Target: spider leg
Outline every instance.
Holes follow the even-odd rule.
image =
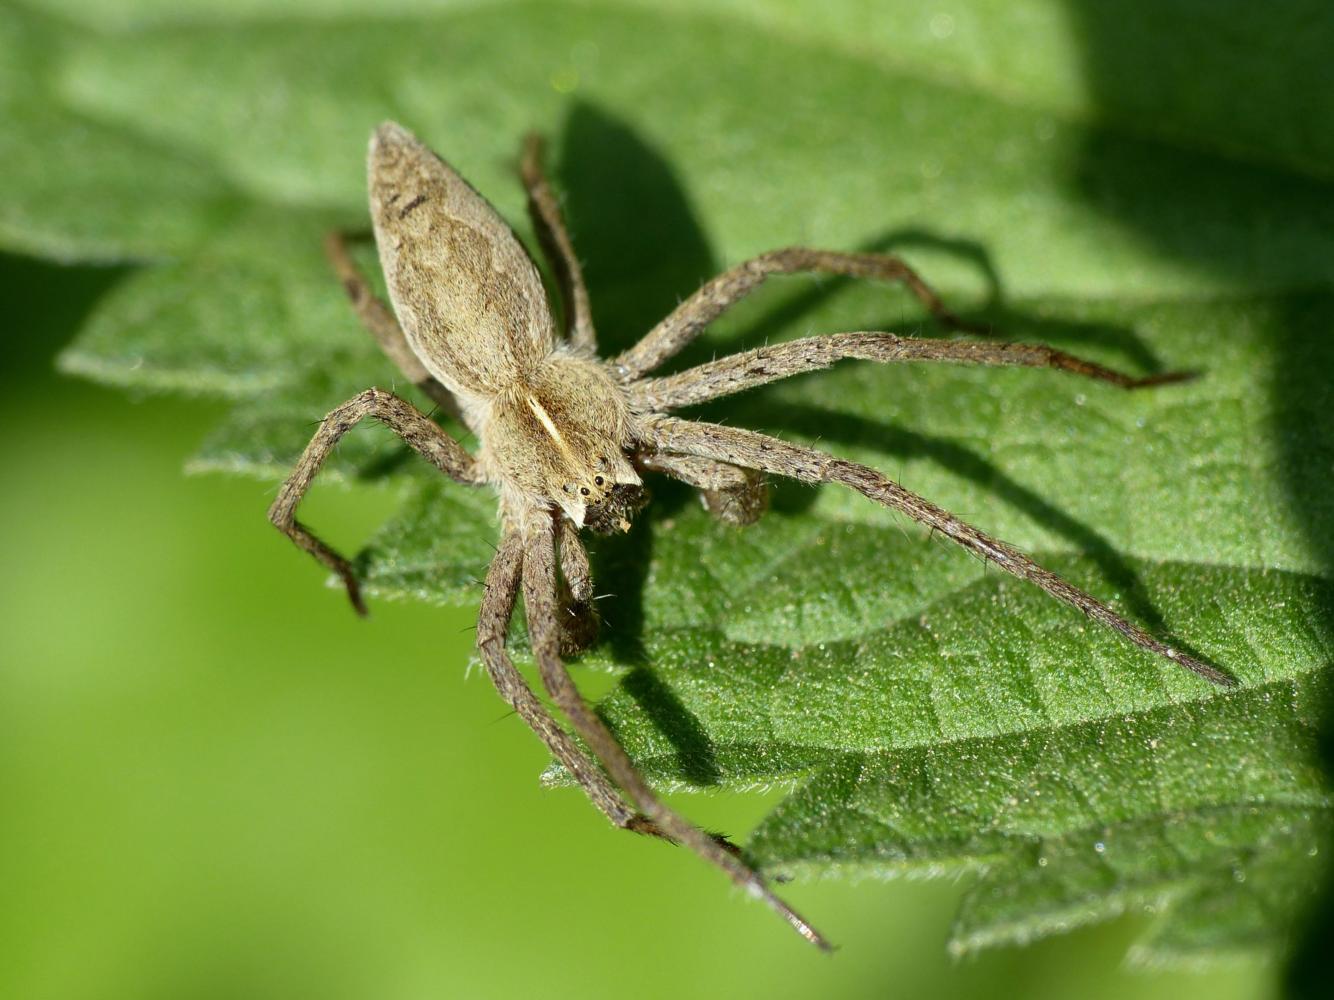
[[[563,518],[558,522],[557,531],[559,544],[561,573],[573,599],[581,604],[591,600],[593,587],[591,568],[588,556],[576,529],[567,519]]]
[[[755,289],[769,276],[809,272],[849,277],[901,282],[945,327],[966,332],[984,333],[982,328],[964,321],[948,309],[937,294],[900,258],[889,254],[827,251],[800,247],[791,247],[768,252],[739,264],[710,280],[659,323],[636,345],[610,362],[628,379],[638,377],[656,368],[684,348],[715,318]]]
[[[510,530],[503,536],[487,574],[479,615],[477,647],[488,673],[501,696],[539,737],[576,780],[596,807],[616,826],[646,833],[655,833],[641,816],[628,807],[616,789],[593,762],[582,752],[536,697],[505,651],[505,640],[520,586],[524,557],[524,543],[519,532]]]
[[[769,497],[768,488],[761,474],[754,471],[711,459],[660,452],[642,454],[637,460],[640,468],[668,475],[696,488],[705,507],[712,515],[726,523],[743,526],[753,523],[767,510]]]
[[[672,837],[646,816],[629,808],[614,785],[610,783],[599,768],[579,749],[532,692],[506,652],[505,642],[521,580],[524,547],[521,535],[516,531],[507,531],[501,540],[487,574],[477,630],[479,652],[489,675],[502,697],[540,738],[579,784],[593,803],[616,826],[630,831],[671,841]],[[718,836],[717,841],[725,850],[736,851],[725,839]]]
[[[349,251],[348,244],[350,234],[335,230],[325,236],[325,251],[359,319],[406,378],[436,404],[455,418],[461,417],[459,407],[452,393],[428,372],[410,346],[392,310],[376,296]]]
[[[1044,345],[913,338],[880,332],[855,332],[805,338],[735,354],[668,377],[643,380],[630,386],[631,405],[640,412],[663,411],[696,404],[806,372],[823,369],[842,359],[859,359],[879,362],[926,361],[996,366],[1012,366],[1057,369],[1131,390],[1189,379],[1189,373],[1167,373],[1137,378]]]
[[[596,639],[601,622],[593,603],[593,590],[591,569],[587,553],[573,524],[565,518],[560,518],[557,528],[561,574],[560,624],[562,637],[561,655],[570,656],[587,649]]]
[[[1030,581],[1055,598],[1077,608],[1087,616],[1144,649],[1152,651],[1218,685],[1229,686],[1237,683],[1232,677],[1168,645],[1116,614],[1111,608],[1042,567],[1011,546],[989,536],[868,467],[844,461],[814,449],[793,445],[757,432],[657,415],[646,420],[647,437],[667,449],[743,465],[810,483],[840,483],[945,535],[957,544],[1015,576]]]
[[[559,631],[556,614],[557,596],[553,525],[545,518],[531,527],[523,559],[523,591],[532,647],[544,685],[556,703],[616,783],[665,837],[685,846],[723,870],[734,883],[781,915],[803,938],[827,950],[831,946],[812,926],[769,890],[763,879],[732,851],[660,802],[601,719],[584,702],[559,656]]]
[[[538,134],[530,133],[525,138],[521,155],[520,173],[528,198],[528,210],[540,243],[557,276],[566,313],[564,321],[566,335],[575,346],[596,352],[596,337],[591,315],[590,303],[580,264],[576,255],[556,197],[551,189],[543,168],[543,140]]]
[[[436,424],[409,403],[383,390],[370,388],[333,410],[324,418],[293,471],[282,486],[268,513],[270,521],[300,547],[335,572],[344,584],[354,608],[363,615],[366,611],[351,564],[308,530],[295,517],[296,508],[310,487],[318,471],[341,437],[367,415],[378,419],[445,474],[464,484],[482,483],[482,474],[474,459]]]

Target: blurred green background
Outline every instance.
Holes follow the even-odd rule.
[[[248,479],[184,476],[182,464],[225,411],[217,402],[131,396],[54,375],[52,360],[91,308],[129,269],[63,267],[0,255],[0,298],[8,310],[0,346],[5,487],[0,493],[0,795],[0,996],[29,998],[510,997],[806,996],[1261,997],[1277,994],[1282,968],[1249,960],[1193,972],[1128,971],[1123,957],[1145,914],[954,964],[944,946],[962,886],[912,881],[794,884],[787,894],[842,946],[832,959],[802,947],[690,855],[610,830],[577,791],[539,788],[546,753],[468,665],[474,611],[377,602],[365,622],[263,518],[274,488]],[[1329,177],[1331,98],[1314,70],[1330,30],[1317,5],[1279,5],[1264,23],[1246,19],[1242,4],[1136,4],[1132,13],[1096,3],[1016,4],[1005,46],[969,32],[970,18],[901,3],[881,20],[873,3],[829,4],[820,29],[947,80],[955,70],[1063,118],[1105,120],[1153,137],[1163,95],[1175,96],[1170,132],[1200,146]],[[1135,192],[1091,186],[1085,193],[1182,274],[1281,280],[1284,267],[1134,214]],[[397,506],[396,487],[317,488],[305,511],[342,549],[351,550]],[[703,825],[742,835],[780,796],[759,794],[680,798],[680,805]],[[803,4],[772,3],[762,16],[776,34],[804,38]],[[1284,73],[1255,73],[1227,58],[1236,34],[1254,39],[1254,66],[1284,65]],[[110,26],[170,9],[148,1],[107,5]],[[933,64],[932,40],[954,37],[957,63]],[[979,3],[980,24],[1006,20],[1004,3]],[[1228,188],[1193,194],[1226,212]],[[1109,154],[1092,142],[1073,173]],[[241,7],[216,0],[200,7],[220,17]],[[89,10],[76,0],[49,0],[49,10]],[[731,0],[718,6],[739,15],[757,5]],[[1325,377],[1308,370],[1291,374],[1306,386]],[[553,101],[574,83],[553,75]],[[610,682],[582,675],[590,695]],[[1029,267],[1030,289],[1043,286],[1040,267]],[[587,228],[617,226],[611,213]],[[402,10],[452,5],[402,2]]]

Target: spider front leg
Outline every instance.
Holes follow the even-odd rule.
[[[327,414],[268,512],[269,520],[302,549],[312,555],[340,577],[357,612],[364,615],[366,611],[351,563],[319,539],[295,518],[296,508],[310,487],[318,471],[341,437],[367,415],[378,419],[442,472],[459,482],[474,485],[482,483],[481,471],[474,459],[436,424],[405,400],[377,388],[370,388]]]
[[[653,370],[684,348],[712,321],[758,287],[770,276],[809,272],[849,277],[901,282],[946,327],[964,332],[983,333],[985,329],[964,321],[947,308],[931,287],[911,268],[897,256],[875,253],[853,253],[791,247],[766,253],[733,267],[709,281],[654,327],[639,343],[610,362],[625,379],[633,379]]]
[[[1123,636],[1136,645],[1157,654],[1223,687],[1237,683],[1232,677],[1164,643],[1115,613],[1111,608],[1036,563],[1013,547],[989,536],[868,467],[844,461],[814,449],[798,446],[756,432],[656,415],[645,420],[642,434],[663,448],[750,467],[810,483],[839,483],[938,531],[957,544],[1015,576],[1030,581],[1055,598],[1082,611],[1088,617]]]
[[[720,521],[739,526],[746,526],[758,520],[768,509],[769,489],[762,475],[756,471],[697,456],[677,455],[661,452],[651,452],[638,457],[637,462],[641,469],[663,473],[695,487],[706,510]]]
[[[700,403],[807,372],[819,370],[845,359],[859,359],[883,363],[921,361],[1056,369],[1132,390],[1188,380],[1192,373],[1174,372],[1141,377],[1132,376],[1044,345],[912,338],[885,332],[858,332],[816,336],[737,353],[671,376],[641,380],[629,386],[632,407],[639,412],[666,411]]]
[[[429,373],[411,348],[401,327],[391,309],[373,293],[371,287],[350,253],[348,245],[349,234],[332,230],[325,238],[325,251],[360,321],[406,378],[441,408],[457,419],[460,415],[458,404],[452,393]]]
[[[690,849],[725,872],[733,882],[755,898],[763,901],[809,942],[828,950],[828,942],[802,917],[770,891],[763,879],[731,850],[660,802],[601,719],[587,706],[561,660],[555,550],[555,530],[549,517],[534,517],[526,528],[529,535],[523,558],[522,586],[529,627],[530,642],[545,688],[609,774],[654,827],[656,832]]]
[[[656,832],[646,826],[644,818],[628,807],[618,792],[597,767],[575,744],[532,692],[506,652],[505,642],[520,585],[524,555],[524,544],[519,531],[509,530],[503,536],[487,574],[479,615],[477,635],[477,648],[490,677],[502,697],[545,744],[580,785],[594,805],[617,827],[648,833]]]
[[[506,639],[521,581],[526,546],[518,530],[506,529],[486,576],[477,629],[477,648],[488,673],[501,696],[544,743],[580,786],[593,804],[618,828],[670,841],[676,839],[647,816],[630,808],[616,788],[590,758],[581,751],[533,693],[506,652]],[[717,837],[724,850],[736,850]]]
[[[596,352],[596,336],[592,320],[590,303],[581,268],[556,198],[547,180],[543,166],[543,140],[538,134],[531,133],[525,137],[521,155],[520,174],[528,196],[528,210],[540,243],[557,276],[565,309],[565,332],[571,343],[592,353]]]

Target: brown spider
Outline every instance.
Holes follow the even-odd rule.
[[[531,136],[524,146],[521,171],[535,228],[559,278],[566,306],[563,336],[559,334],[537,267],[504,221],[465,180],[400,125],[385,122],[371,137],[368,166],[371,215],[393,312],[374,296],[336,233],[326,246],[357,313],[398,367],[433,400],[459,415],[481,443],[474,457],[408,401],[371,387],[327,415],[268,513],[275,526],[340,576],[357,611],[365,612],[352,566],[295,520],[295,509],[338,439],[365,416],[379,419],[445,474],[462,483],[491,486],[499,493],[501,540],[487,575],[478,624],[477,648],[497,689],[616,826],[686,845],[776,911],[807,940],[827,949],[827,940],[777,896],[726,840],[705,833],[662,804],[607,728],[581,697],[562,662],[561,653],[586,646],[596,626],[589,564],[578,530],[622,531],[647,500],[639,473],[662,472],[696,487],[713,513],[735,523],[751,523],[765,509],[764,473],[815,483],[837,482],[922,523],[1000,568],[1034,584],[1132,641],[1220,685],[1233,683],[1226,674],[1165,644],[1003,542],[984,534],[872,469],[756,432],[672,417],[671,411],[851,358],[879,361],[933,361],[1056,368],[1131,389],[1178,379],[1178,374],[1136,379],[1045,346],[910,338],[877,331],[813,337],[747,351],[665,377],[646,377],[696,337],[713,319],[772,275],[805,271],[901,281],[940,321],[967,329],[912,270],[896,257],[791,248],[770,252],[734,267],[705,284],[628,351],[610,360],[598,359],[587,291],[557,204],[542,173],[540,142]],[[504,648],[518,591],[523,592],[532,649],[545,688],[591,751],[591,760],[535,697]]]

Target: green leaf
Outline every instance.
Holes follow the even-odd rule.
[[[951,942],[958,952],[1025,940],[1142,907],[1162,914],[1134,951],[1142,961],[1192,963],[1282,943],[1317,877],[1330,824],[1330,787],[1314,762],[1314,729],[1331,659],[1334,435],[1329,428],[1334,317],[1334,97],[1324,82],[1334,29],[1316,2],[1250,10],[1171,5],[957,4],[948,12],[879,3],[457,4],[400,0],[373,16],[352,0],[304,0],[273,19],[266,4],[47,1],[0,13],[0,147],[8,170],[0,207],[0,245],[63,259],[151,261],[106,296],[60,361],[64,369],[128,388],[222,395],[234,408],[191,465],[277,478],[295,461],[318,416],[368,384],[394,385],[396,373],[356,324],[319,252],[325,229],[365,224],[362,153],[371,126],[389,116],[417,129],[518,224],[524,216],[513,164],[519,135],[535,126],[548,133],[606,351],[623,348],[720,266],[784,243],[901,251],[961,310],[1009,338],[1045,342],[1133,371],[1199,369],[1197,381],[1133,395],[1044,372],[849,365],[712,406],[706,415],[812,442],[867,463],[1017,545],[1151,628],[1227,667],[1243,686],[1225,694],[1088,626],[1079,616],[850,493],[778,485],[771,515],[743,532],[711,523],[685,489],[657,481],[655,515],[594,548],[606,636],[582,662],[620,675],[600,710],[649,777],[664,788],[787,786],[793,791],[756,829],[747,850],[775,874],[877,876],[977,873]],[[402,481],[405,504],[358,558],[372,595],[473,604],[494,536],[494,499],[430,477],[386,434],[354,432],[329,466],[334,478]],[[791,279],[764,290],[691,347],[677,368],[744,345],[826,330],[918,328],[921,313],[899,289]]]

